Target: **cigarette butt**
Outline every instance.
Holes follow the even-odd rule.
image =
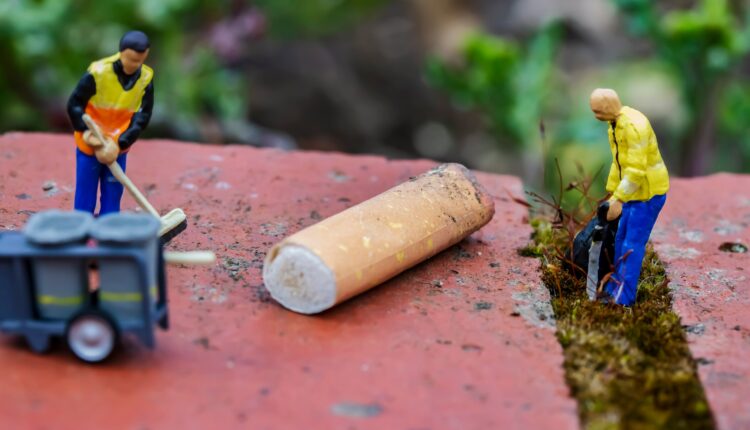
[[[288,309],[305,314],[314,314],[330,308],[385,281],[457,243],[489,222],[494,214],[494,202],[468,169],[459,164],[444,164],[422,175],[287,237],[271,249],[266,257],[263,272],[264,283],[273,298]]]

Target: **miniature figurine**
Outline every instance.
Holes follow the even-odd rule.
[[[668,172],[660,154],[656,137],[647,117],[633,108],[622,106],[616,91],[610,89],[596,89],[591,93],[590,106],[597,120],[609,122],[609,140],[613,158],[605,190],[612,194],[606,218],[611,222],[620,217],[615,241],[614,272],[604,289],[604,300],[627,306],[634,304],[646,245],[653,227],[665,202],[669,184]]]
[[[146,34],[139,31],[129,31],[121,38],[118,53],[92,63],[68,100],[68,114],[75,131],[74,136],[76,144],[76,186],[74,208],[94,214],[96,205],[97,187],[101,189],[99,215],[119,211],[123,187],[106,166],[115,162],[125,171],[128,151],[149,123],[154,103],[153,70],[144,63],[149,54],[150,42]],[[91,131],[82,118],[87,113],[102,129],[109,139],[102,143]]]

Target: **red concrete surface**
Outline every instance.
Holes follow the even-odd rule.
[[[750,284],[748,277],[750,254],[722,252],[719,248],[725,242],[739,242],[750,247],[750,176],[742,175],[720,174],[702,178],[673,180],[666,204],[652,236],[657,252],[665,263],[674,295],[674,306],[686,328],[691,351],[699,364],[699,374],[718,425],[720,429],[750,429]]]
[[[61,345],[48,355],[34,355],[23,342],[6,335],[0,337],[0,415],[3,428],[110,428],[139,429],[190,428],[317,429],[577,429],[576,407],[564,382],[561,349],[554,336],[553,323],[545,289],[541,286],[536,260],[519,257],[516,252],[530,237],[524,208],[507,199],[508,192],[520,195],[522,186],[517,178],[482,174],[480,180],[496,198],[497,212],[492,222],[469,239],[395,279],[320,316],[297,315],[272,302],[262,285],[261,266],[265,251],[280,238],[372,196],[435,165],[427,161],[388,161],[383,158],[198,145],[164,141],[139,141],[129,157],[128,172],[162,213],[174,207],[183,207],[190,220],[188,230],[169,245],[173,250],[214,249],[220,257],[216,267],[170,268],[168,273],[172,329],[157,334],[157,350],[150,351],[129,339],[112,361],[98,367],[81,364]],[[74,182],[74,148],[71,136],[15,133],[0,136],[0,229],[21,228],[31,211],[71,207]],[[134,202],[126,196],[123,207],[133,209]],[[42,190],[46,181],[55,181],[55,188]]]

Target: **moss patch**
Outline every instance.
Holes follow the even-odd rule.
[[[566,378],[573,395],[577,398],[579,414],[585,429],[714,429],[715,424],[696,371],[696,364],[691,356],[679,318],[672,310],[670,293],[664,268],[652,249],[647,250],[638,291],[637,303],[631,308],[588,301],[585,291],[585,279],[575,277],[563,269],[558,250],[567,248],[570,238],[566,231],[552,228],[549,222],[537,218],[532,224],[535,228],[534,243],[520,252],[524,255],[540,257],[542,264],[543,279],[550,291],[557,324],[557,337],[564,350]]]

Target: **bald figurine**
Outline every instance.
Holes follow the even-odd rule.
[[[660,154],[656,137],[648,120],[641,112],[621,104],[620,98],[613,89],[594,89],[590,97],[590,108],[598,120],[609,123],[608,135],[613,158],[607,181],[606,190],[611,193],[608,221],[619,220],[615,244],[615,271],[604,288],[604,300],[627,306],[634,305],[646,245],[657,218],[665,202],[669,184],[668,172]]]

